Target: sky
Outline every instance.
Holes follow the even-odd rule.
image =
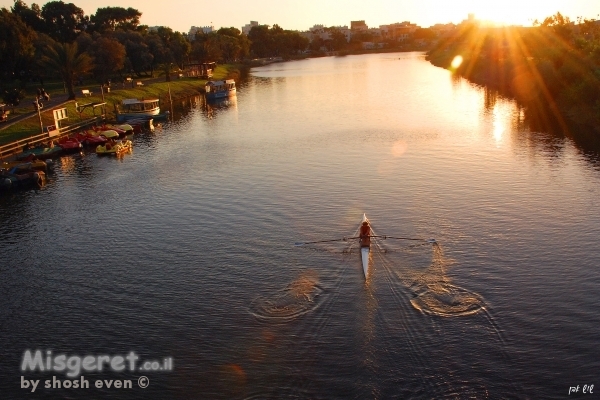
[[[306,30],[316,24],[331,26],[350,25],[351,20],[364,20],[369,27],[398,22],[409,21],[425,28],[438,23],[458,23],[467,18],[468,13],[473,13],[477,19],[507,24],[530,26],[535,19],[541,20],[558,12],[574,20],[580,16],[589,19],[600,19],[600,0],[406,0],[229,0],[224,2],[197,0],[173,0],[169,1],[149,0],[62,0],[66,3],[72,2],[77,6],[83,9],[86,15],[94,14],[99,7],[133,7],[142,13],[141,23],[150,26],[166,26],[181,32],[188,32],[191,26],[212,26],[216,28],[233,26],[239,29],[252,20],[267,25],[277,24],[285,29],[298,30]],[[10,8],[13,4],[13,0],[0,0],[0,7]],[[24,0],[29,6],[36,0]],[[47,2],[43,1],[36,2],[41,6]]]

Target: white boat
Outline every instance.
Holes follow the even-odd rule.
[[[213,100],[230,97],[236,94],[235,79],[226,79],[228,80],[211,81],[207,82],[205,86],[205,92],[207,100]]]
[[[369,270],[369,266],[370,246],[370,242],[369,245],[363,247],[361,244],[361,252],[362,264],[365,277],[366,280],[368,275]],[[361,227],[364,222],[370,223],[366,216],[366,214],[363,214],[363,217],[361,221]]]
[[[142,119],[147,120],[151,118],[153,119],[168,118],[168,112],[161,114],[160,111],[159,99],[149,99],[145,100],[133,99],[123,99],[121,105],[116,116],[117,122],[124,122],[133,119]]]

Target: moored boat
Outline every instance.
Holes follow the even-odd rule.
[[[132,144],[131,140],[123,140],[119,141],[108,141],[106,144],[97,146],[96,151],[96,155],[119,155],[132,149]]]
[[[37,159],[33,156],[20,161],[12,161],[4,162],[0,163],[0,169],[10,170],[15,167],[20,166],[27,164],[29,168],[35,171],[40,171],[47,172],[52,166],[51,160],[46,161]]]
[[[59,156],[63,151],[62,147],[57,146],[51,147],[37,147],[30,149],[24,151],[15,158],[18,160],[22,160],[27,158],[33,156],[38,159],[43,160],[49,159],[55,157]]]
[[[154,119],[152,118],[145,119],[141,119],[133,118],[135,119],[131,119],[127,120],[127,124],[132,126],[133,129],[135,133],[140,133],[145,128],[150,129],[148,130],[153,131],[154,127],[153,123]]]
[[[146,120],[151,118],[156,119],[167,119],[169,115],[168,111],[161,113],[159,102],[159,99],[150,99],[146,100],[132,99],[124,99],[116,115],[116,119],[119,123],[134,119],[141,119]]]
[[[44,185],[46,181],[46,175],[44,171],[31,169],[30,163],[26,163],[17,165],[9,169],[0,169],[0,189],[8,189],[33,185],[40,187]]]
[[[82,133],[77,133],[74,137],[78,140],[85,146],[95,146],[106,143],[108,139],[106,137],[102,136],[95,136],[88,132],[84,134]]]
[[[224,98],[235,95],[236,91],[235,80],[233,79],[226,79],[228,80],[211,81],[207,82],[205,86],[205,94],[207,100],[212,100]]]
[[[127,135],[130,135],[135,133],[133,126],[130,124],[121,124],[119,125],[109,125],[107,126],[112,128],[110,129],[120,130],[124,132],[126,136]]]
[[[63,137],[65,138],[61,138],[58,142],[57,145],[62,148],[64,153],[66,154],[67,153],[80,152],[82,148],[82,145],[80,141],[75,138],[67,137]]]
[[[101,128],[94,128],[93,130],[89,130],[85,133],[92,135],[93,136],[103,136],[107,138],[108,139],[116,139],[119,137],[119,133],[114,130],[100,127]]]

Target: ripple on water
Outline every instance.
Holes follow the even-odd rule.
[[[250,304],[250,312],[259,320],[269,322],[279,322],[284,323],[292,321],[305,314],[314,310],[320,305],[323,289],[319,286],[318,275],[315,270],[309,270],[304,272],[296,279],[290,283],[283,289],[272,296],[259,296]]]
[[[465,289],[443,282],[442,283],[424,286],[419,287],[414,293],[415,297],[410,300],[413,307],[426,314],[441,316],[462,316],[476,313],[483,309],[484,302],[482,298],[478,295]]]
[[[454,262],[445,257],[439,244],[435,243],[432,247],[432,259],[428,268],[418,271],[409,267],[397,267],[390,262],[382,258],[385,267],[394,270],[400,280],[412,294],[410,301],[413,307],[426,314],[440,316],[463,316],[476,313],[485,309],[485,300],[478,294],[453,284],[446,273],[446,268]]]

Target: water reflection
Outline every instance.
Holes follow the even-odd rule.
[[[219,113],[220,113],[226,110],[237,112],[237,96],[235,95],[228,98],[220,99],[213,100],[209,101],[204,100],[202,104],[202,108],[206,117],[209,119],[213,119],[217,117]]]
[[[509,133],[514,144],[520,148],[525,148],[554,159],[559,159],[567,142],[572,141],[589,163],[597,167],[600,156],[600,136],[589,127],[578,126],[557,115],[556,111],[549,106],[538,101],[526,104],[518,102],[502,94],[496,89],[472,83],[465,78],[457,74],[449,74],[453,90],[458,91],[463,90],[463,85],[467,84],[478,88],[482,91],[483,113],[491,118],[491,133],[496,142],[500,142]]]

